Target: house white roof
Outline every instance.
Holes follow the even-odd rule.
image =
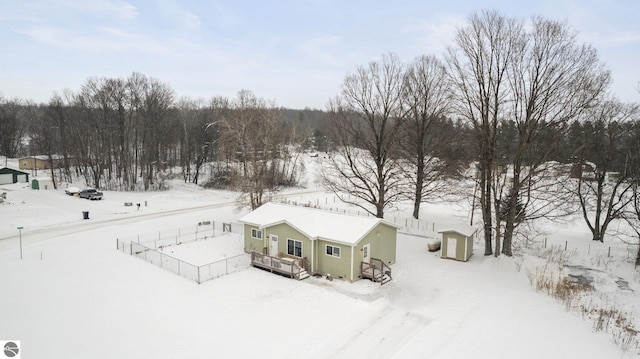
[[[476,232],[476,228],[466,224],[458,223],[460,224],[455,224],[449,225],[446,227],[438,231],[438,233],[449,232],[453,231],[463,235],[466,237],[470,237],[471,236]]]
[[[269,202],[239,219],[240,222],[262,228],[273,226],[282,223],[286,223],[303,233],[311,239],[322,239],[349,245],[354,245],[364,237],[379,224],[383,223],[395,228],[400,227],[383,219],[372,217],[365,217],[342,214],[311,208],[278,204]]]

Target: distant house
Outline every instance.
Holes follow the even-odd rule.
[[[63,165],[64,157],[60,155],[52,155],[51,158],[47,155],[38,155],[36,156],[24,157],[19,159],[19,168],[24,170],[45,169],[58,168]]]
[[[389,265],[396,262],[396,238],[398,226],[385,220],[377,218],[346,215],[316,209],[271,203],[267,203],[238,220],[244,225],[244,250],[252,255],[252,265],[264,269],[298,279],[303,279],[314,274],[354,281],[360,278],[368,278],[384,284],[391,279],[391,270]]]
[[[575,163],[571,165],[570,173],[569,177],[578,179],[582,178],[582,179],[587,181],[591,181],[595,180],[596,176],[596,166],[592,163],[587,162],[583,163]]]
[[[0,168],[0,185],[4,184],[21,183],[28,183],[29,179],[29,175],[28,173],[13,169],[6,167],[2,167],[4,168]]]
[[[453,259],[461,261],[467,261],[473,253],[473,240],[476,230],[474,227],[462,224],[454,225],[437,232],[442,234],[441,249],[441,258]]]

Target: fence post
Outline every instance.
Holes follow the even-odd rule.
[[[610,257],[611,249],[611,247],[609,247],[608,250],[608,257]]]
[[[567,249],[568,241],[565,241],[565,251],[567,251]]]

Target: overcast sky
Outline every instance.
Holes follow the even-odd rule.
[[[486,0],[475,6],[475,1],[349,1],[345,0],[215,1],[122,1],[100,0],[34,1],[0,0],[0,95],[6,98],[18,98],[47,103],[54,92],[69,89],[76,92],[89,77],[126,77],[135,71],[168,83],[178,96],[207,99],[213,96],[234,97],[240,89],[251,90],[257,96],[290,108],[325,108],[328,99],[336,95],[345,76],[357,67],[379,59],[383,53],[396,52],[405,63],[422,54],[442,55],[452,42],[456,28],[464,25],[469,15],[482,9],[497,10],[508,16],[527,17],[538,15],[568,22],[579,34],[579,41],[593,45],[612,72],[614,79],[612,92],[623,101],[640,101],[640,94],[635,90],[640,79],[640,0],[542,0],[536,1]]]

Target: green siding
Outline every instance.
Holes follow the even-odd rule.
[[[245,224],[244,227],[244,251],[248,253],[254,251],[262,254],[265,244],[265,240],[264,242],[265,235],[263,230],[263,239],[256,239],[251,237],[251,229],[259,229],[258,227]]]
[[[285,223],[282,223],[265,229],[267,239],[271,234],[278,236],[278,253],[281,253],[285,256],[289,256],[287,253],[287,239],[291,239],[296,240],[302,242],[302,257],[306,257],[310,261],[311,259],[312,245],[310,240],[302,233]]]
[[[371,257],[381,259],[387,264],[395,263],[396,257],[396,228],[385,224],[379,224],[354,246],[333,242],[325,239],[311,240],[302,233],[285,223],[263,229],[263,240],[251,239],[251,228],[256,229],[257,227],[244,224],[244,246],[246,252],[256,251],[263,253],[263,248],[269,246],[269,235],[278,235],[278,251],[287,257],[287,238],[302,242],[302,254],[311,264],[311,274],[319,273],[324,275],[329,274],[334,277],[340,277],[350,281],[357,280],[361,274],[360,267],[363,257],[362,248],[364,244],[370,243]],[[326,255],[326,245],[331,245],[340,248],[340,258]],[[353,268],[352,265],[352,249],[353,251]]]
[[[361,263],[363,259],[363,246],[370,243],[370,257],[381,259],[387,264],[393,264],[396,260],[396,246],[397,228],[381,223],[380,223],[361,240],[357,244],[354,248],[354,261],[353,265],[354,271],[354,280],[358,278],[361,274]]]
[[[324,275],[329,274],[334,277],[340,277],[350,281],[351,269],[351,246],[328,241],[326,240],[317,240],[318,250],[317,264],[318,272]],[[340,248],[340,258],[332,256],[326,255],[326,246],[328,245]]]

